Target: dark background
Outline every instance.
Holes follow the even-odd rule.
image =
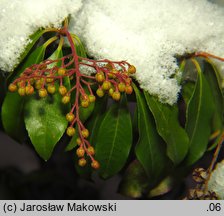
[[[88,181],[80,178],[75,170],[75,163],[73,159],[74,155],[74,152],[64,152],[64,146],[59,143],[55,149],[52,158],[46,162],[39,158],[32,146],[25,144],[20,144],[13,140],[4,133],[0,131],[0,199],[126,199],[128,198],[121,195],[116,192],[121,179],[118,175],[106,181],[100,179],[97,174],[93,174],[93,181]]]

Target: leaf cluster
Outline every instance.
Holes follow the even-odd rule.
[[[80,109],[80,115],[83,122],[91,133],[88,139],[95,148],[95,155],[101,166],[98,172],[101,177],[106,179],[118,174],[123,176],[119,190],[125,195],[138,198],[144,195],[150,197],[160,195],[170,190],[181,178],[180,170],[189,170],[206,152],[215,148],[223,129],[223,90],[221,86],[222,80],[219,72],[214,63],[208,58],[185,59],[180,66],[183,75],[181,82],[182,90],[179,96],[178,103],[172,106],[162,103],[154,96],[141,89],[137,83],[132,83],[135,92],[130,97],[123,94],[119,102],[112,101],[106,96],[99,98],[89,107]],[[50,158],[56,145],[62,138],[66,131],[68,124],[65,118],[66,114],[71,107],[71,103],[62,105],[59,93],[40,99],[37,95],[21,97],[17,94],[6,92],[1,109],[1,119],[5,133],[22,143],[30,140],[38,154],[46,161]],[[27,67],[39,63],[47,58],[54,59],[60,58],[64,53],[68,52],[69,48],[57,49],[50,47],[48,42],[32,49],[37,40],[44,32],[38,31],[21,57],[21,62],[7,80],[8,83],[20,75]],[[93,171],[89,165],[83,168],[76,165],[76,170],[82,177],[90,178]],[[77,146],[75,134],[66,144],[66,151],[74,150]],[[87,56],[80,40],[75,45],[79,56]],[[68,88],[73,84],[74,80],[65,80]],[[73,160],[78,160],[76,155]]]

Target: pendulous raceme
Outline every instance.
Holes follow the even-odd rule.
[[[94,147],[88,142],[89,132],[88,130],[84,125],[80,118],[80,107],[88,108],[91,103],[94,103],[97,97],[103,97],[106,93],[114,99],[112,100],[119,101],[121,97],[121,93],[131,94],[133,90],[131,85],[132,81],[131,75],[136,72],[136,68],[125,61],[120,61],[116,62],[108,60],[94,60],[78,56],[76,50],[72,34],[70,34],[65,24],[64,28],[56,30],[61,41],[65,37],[69,40],[72,53],[55,60],[47,59],[39,64],[35,64],[30,67],[26,68],[22,74],[10,84],[8,88],[10,92],[15,92],[17,91],[20,96],[31,95],[37,92],[40,98],[48,97],[48,94],[53,94],[57,92],[61,95],[61,102],[64,104],[72,103],[70,112],[66,114],[66,120],[68,121],[69,125],[66,131],[67,135],[71,137],[78,133],[78,137],[76,141],[78,146],[76,153],[79,158],[78,164],[82,167],[86,165],[88,156],[91,160],[91,167],[97,170],[100,166],[99,162],[94,158],[95,152]],[[81,72],[81,67],[89,68],[96,73],[88,75]],[[75,80],[74,85],[69,88],[67,88],[65,82],[66,77],[71,80]],[[93,90],[93,86],[97,87],[96,91]]]

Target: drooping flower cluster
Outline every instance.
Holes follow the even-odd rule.
[[[67,135],[71,137],[78,133],[78,137],[76,141],[78,147],[76,151],[77,156],[80,158],[78,162],[80,166],[86,166],[86,156],[90,157],[92,162],[91,166],[96,169],[99,168],[99,163],[94,158],[94,147],[88,142],[89,132],[80,119],[80,106],[85,108],[89,107],[90,103],[95,102],[96,97],[92,89],[92,85],[97,85],[96,95],[99,97],[103,97],[106,92],[116,101],[119,101],[121,97],[121,93],[131,94],[133,90],[131,84],[132,80],[130,75],[135,73],[136,71],[134,66],[125,61],[115,62],[108,60],[93,60],[81,57],[77,55],[75,45],[74,45],[72,36],[65,26],[62,30],[54,30],[59,32],[60,37],[64,36],[67,37],[71,47],[72,53],[55,60],[47,59],[39,64],[35,64],[25,69],[23,73],[9,85],[9,91],[14,92],[18,91],[19,96],[32,95],[36,89],[40,98],[46,97],[49,94],[54,94],[57,90],[62,97],[61,101],[64,105],[72,102],[72,107],[69,113],[67,113],[66,118],[69,123],[69,126],[66,131]],[[66,88],[65,82],[65,78],[75,79],[74,85],[70,89]],[[90,68],[90,70],[94,71],[94,75],[86,75],[80,71],[86,68]],[[55,83],[59,83],[59,88],[56,87]],[[74,94],[74,98],[72,98],[72,94]]]

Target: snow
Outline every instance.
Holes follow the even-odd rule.
[[[81,0],[18,0],[9,1],[5,0],[1,0],[0,5],[0,39],[0,68],[4,71],[12,71],[17,64],[20,56],[26,46],[30,43],[29,36],[42,27],[60,27],[61,22],[70,14],[75,14],[79,10],[82,5]]]
[[[223,8],[206,0],[160,0],[159,3],[155,0],[103,0],[87,0],[83,1],[79,0],[17,0],[11,1],[1,0],[0,9],[0,69],[7,71],[12,71],[26,45],[29,43],[29,36],[33,33],[40,27],[54,26],[58,27],[63,19],[70,14],[72,14],[72,21],[70,26],[70,30],[79,36],[86,46],[89,55],[97,59],[126,60],[137,67],[136,78],[141,86],[151,94],[157,96],[160,101],[173,105],[176,102],[181,88],[175,76],[178,72],[179,68],[175,57],[197,51],[205,51],[220,56],[224,56],[224,12]]]
[[[218,162],[213,172],[212,173],[208,183],[208,189],[215,192],[219,198],[219,199],[223,200],[224,198],[224,160],[219,163]]]
[[[224,56],[224,25],[223,21],[224,17],[224,10],[216,5],[204,0],[199,0],[195,1],[191,0],[160,0],[159,5],[157,0],[124,0],[120,1],[100,0],[91,0],[86,2],[82,8],[78,20],[76,18],[72,24],[71,30],[80,36],[87,48],[88,53],[97,59],[104,58],[115,60],[126,60],[135,65],[137,69],[136,78],[142,87],[150,93],[156,96],[163,102],[174,104],[177,100],[180,87],[175,76],[179,68],[175,56],[198,51],[206,51],[220,56]]]

